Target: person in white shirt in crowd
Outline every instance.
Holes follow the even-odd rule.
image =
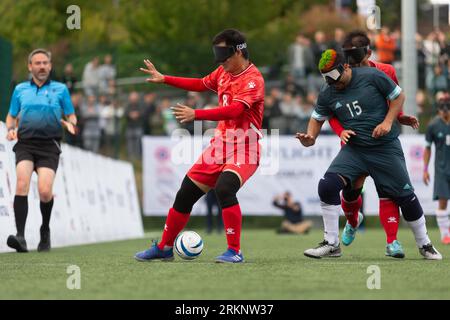
[[[288,56],[290,71],[291,75],[293,76],[296,83],[302,86],[306,86],[306,77],[311,68],[314,62],[314,58],[311,49],[311,42],[303,33],[298,33],[296,37],[295,42],[290,45],[288,49]]]
[[[161,111],[161,115],[164,121],[163,124],[164,130],[166,135],[171,135],[173,131],[179,127],[178,123],[175,118],[171,109],[173,105],[173,104],[170,99],[166,98],[164,98],[161,102],[160,107]]]
[[[86,103],[82,109],[82,114],[84,126],[83,131],[83,145],[85,149],[93,152],[97,153],[100,147],[101,131],[99,123],[100,113],[99,105],[97,103],[96,98],[93,94],[87,97]]]
[[[437,34],[433,31],[433,32],[429,33],[425,40],[423,42],[423,51],[425,55],[426,73],[426,78],[432,77],[434,66],[439,63],[439,59],[441,52],[441,47],[438,40]]]
[[[123,109],[117,101],[113,101],[107,97],[100,111],[101,126],[103,130],[103,140],[106,151],[108,155],[113,155],[113,151],[119,142],[118,140],[120,135],[120,119],[123,117],[124,111]]]
[[[111,95],[113,90],[115,86],[116,70],[115,66],[112,63],[112,56],[109,54],[104,57],[104,63],[98,68],[99,86],[99,94]]]
[[[98,57],[94,57],[89,63],[87,63],[84,69],[82,77],[82,81],[84,92],[87,97],[91,96],[95,96],[98,94],[99,84],[99,59]]]

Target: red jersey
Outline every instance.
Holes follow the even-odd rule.
[[[246,107],[245,111],[239,119],[218,121],[215,137],[227,142],[233,142],[228,140],[226,136],[227,129],[231,132],[235,132],[240,129],[245,131],[250,130],[254,130],[260,138],[262,135],[261,130],[264,108],[264,99],[265,95],[264,80],[259,70],[252,63],[243,71],[236,75],[226,72],[221,65],[210,74],[204,77],[202,80],[205,86],[218,94],[219,107],[225,107],[230,105],[234,100],[243,103]]]
[[[390,78],[398,85],[399,83],[397,78],[395,69],[392,65],[379,62],[369,61],[368,60],[370,67],[374,67],[383,72]]]

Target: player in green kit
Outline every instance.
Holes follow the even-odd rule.
[[[449,215],[447,205],[450,198],[450,95],[447,94],[444,98],[438,101],[438,115],[429,125],[426,132],[426,148],[424,154],[424,170],[423,179],[426,186],[430,181],[430,176],[428,172],[428,167],[431,155],[431,145],[435,143],[435,166],[433,199],[438,201],[438,208],[436,214],[437,223],[441,234],[441,240],[443,244],[450,244]]]
[[[320,181],[318,187],[324,224],[324,240],[318,247],[306,250],[304,254],[311,258],[338,257],[342,255],[339,242],[340,191],[347,185],[353,185],[356,179],[365,174],[373,178],[379,195],[394,200],[400,207],[404,217],[413,232],[420,252],[426,259],[441,260],[442,256],[433,246],[428,236],[423,211],[409,178],[401,145],[398,139],[399,128],[393,124],[404,103],[404,95],[401,88],[382,72],[374,68],[366,67],[350,68],[342,55],[333,50],[325,50],[319,64],[319,69],[327,83],[321,90],[316,106],[309,123],[307,133],[298,133],[297,137],[305,147],[313,146],[320,132],[323,122],[333,116],[337,117],[345,129],[354,131],[355,135],[341,149]],[[386,101],[390,100],[390,107]]]

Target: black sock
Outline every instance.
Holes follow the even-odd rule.
[[[16,195],[14,199],[14,204],[13,204],[15,216],[16,227],[17,231],[17,235],[20,236],[24,237],[25,226],[28,212],[28,198],[29,197],[25,196]]]
[[[42,224],[41,228],[46,231],[49,230],[49,226],[52,208],[54,202],[53,197],[49,202],[45,203],[41,201],[40,204],[40,208],[42,216]]]

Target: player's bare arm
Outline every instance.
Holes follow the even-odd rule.
[[[8,112],[8,114],[6,119],[7,135],[7,140],[11,141],[17,139],[16,120],[16,118],[11,116]]]
[[[423,182],[426,184],[424,185],[428,185],[430,181],[430,177],[428,169],[429,164],[431,156],[431,148],[427,148],[429,147],[425,148],[423,158],[424,165],[423,178]]]
[[[404,101],[405,101],[405,97],[403,92],[401,92],[397,98],[391,101],[391,103],[387,114],[383,122],[378,125],[374,130],[371,137],[378,138],[385,135],[389,133],[392,127],[392,125],[394,121],[397,117],[399,113],[402,109]]]
[[[317,138],[319,134],[324,121],[319,121],[313,118],[311,118],[308,125],[307,133],[298,133],[297,132],[296,137],[300,142],[303,146],[308,147],[314,145]]]
[[[151,76],[145,80],[147,81],[145,82],[154,83],[164,83],[164,75],[159,72],[155,67],[151,61],[145,58],[144,63],[146,67],[144,68],[141,67],[140,70],[141,71]]]

